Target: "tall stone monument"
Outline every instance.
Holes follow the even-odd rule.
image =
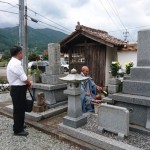
[[[46,66],[46,73],[44,74],[42,74],[42,83],[55,85],[58,84],[63,83],[59,78],[59,77],[63,77],[64,75],[64,69],[62,65],[61,67],[60,60],[60,45],[58,44],[48,44],[48,52],[49,66]]]
[[[130,115],[130,123],[133,124],[144,127],[145,128],[150,129],[150,30],[142,30],[138,32],[138,41],[137,60],[137,67],[135,67],[131,68],[131,77],[128,79],[123,81],[123,86],[122,93],[118,93],[114,94],[113,95],[112,97],[116,104],[116,105],[126,107],[130,112],[129,117]]]
[[[62,92],[66,89],[67,85],[60,80],[59,77],[61,77],[65,76],[64,72],[64,68],[61,66],[60,61],[60,45],[56,43],[51,43],[53,44],[48,44],[48,50],[49,66],[46,66],[46,72],[41,75],[42,81],[42,83],[33,83],[33,93],[35,97],[39,92],[43,92],[45,96],[46,102],[50,108],[50,105],[53,105],[58,103],[62,103],[66,101],[67,103],[67,95]]]

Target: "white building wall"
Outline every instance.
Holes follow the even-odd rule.
[[[108,84],[108,81],[110,78],[111,77],[109,72],[110,70],[110,66],[112,62],[113,61],[117,61],[117,49],[115,49],[111,47],[108,47],[107,45],[106,52],[106,63],[105,78],[105,86],[109,85]]]
[[[137,51],[120,51],[122,52],[117,52],[118,56],[118,60],[120,64],[121,64],[123,69],[125,69],[125,63],[128,62],[133,62],[134,63],[134,67],[138,66],[137,65]]]
[[[112,48],[107,46],[106,53],[106,62],[105,77],[105,86],[109,85],[108,84],[108,80],[111,78],[111,74],[109,73],[110,69],[110,64],[111,66],[112,61],[119,61],[119,62],[122,66],[123,69],[125,69],[125,63],[127,62],[131,62],[131,60],[134,64],[134,67],[138,66],[137,65],[137,51],[125,51],[117,52],[117,49]]]

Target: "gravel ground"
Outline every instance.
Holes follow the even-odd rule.
[[[12,126],[13,122],[12,119],[5,117],[0,115],[0,150],[42,150],[40,149],[49,150],[60,150],[58,149],[65,150],[77,150],[80,148],[72,146],[71,146],[54,138],[39,131],[29,127],[28,129],[29,133],[29,136],[27,137],[21,137],[13,136]],[[145,150],[150,150],[150,136],[142,134],[135,132],[130,131],[129,134],[129,136],[122,140],[120,138],[119,140],[117,135],[109,132],[105,132],[101,135],[117,140],[118,140],[131,145],[141,148]],[[86,125],[82,126],[82,128],[95,133],[100,134],[101,134],[98,130],[97,115],[93,114],[89,114],[91,115],[88,115],[88,120]],[[0,94],[0,102],[5,102],[3,101],[11,100],[9,93],[2,93],[4,94]]]
[[[137,147],[138,147],[145,150],[150,150],[150,136],[142,134],[135,132],[130,131],[129,134],[129,136],[122,140],[117,138],[119,137],[115,134],[109,132],[105,132],[102,134],[98,131],[97,115],[91,114],[89,115],[88,116],[88,121],[87,121],[88,123],[86,125],[82,126],[83,129],[94,132],[95,133],[100,134],[107,137],[117,140],[118,140],[131,145]]]
[[[81,150],[81,149],[75,146],[72,146],[56,139],[35,129],[31,127],[28,127],[27,130],[29,133],[30,134],[26,137],[18,136],[14,136],[13,133],[12,128],[13,120],[4,116],[0,115],[0,150],[43,150],[41,149],[46,150]]]
[[[11,99],[10,92],[8,91],[3,91],[5,92],[0,92],[0,102],[11,101],[13,101]],[[29,94],[29,92],[27,92],[27,98],[31,99],[31,98]]]
[[[9,100],[11,101],[10,92],[1,92],[0,95],[0,102],[10,101]]]

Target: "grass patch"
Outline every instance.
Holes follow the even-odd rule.
[[[0,67],[6,67],[7,66],[7,62],[6,61],[2,61],[1,63],[0,61]]]
[[[0,84],[3,84],[8,83],[7,78],[6,76],[0,76]]]

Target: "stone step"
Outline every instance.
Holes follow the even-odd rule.
[[[150,82],[150,67],[135,67],[131,68],[131,76],[130,80],[142,81],[146,81]]]
[[[33,112],[33,111],[29,113],[27,111],[25,114],[25,118],[29,119],[30,120],[38,122],[39,121],[46,118],[54,117],[54,116],[62,113],[67,111],[68,104],[67,106],[67,104],[63,104],[65,105],[58,106],[54,108],[49,109],[43,112]],[[4,110],[9,113],[12,114],[13,114],[13,105],[8,105],[4,107]]]
[[[146,106],[150,106],[150,97],[144,96],[135,95],[120,93],[116,93],[112,95],[112,99],[115,101],[117,101],[127,103],[141,105]]]
[[[122,93],[124,93],[136,95],[146,96],[150,96],[150,82],[142,81],[125,80],[124,79],[123,84]]]

